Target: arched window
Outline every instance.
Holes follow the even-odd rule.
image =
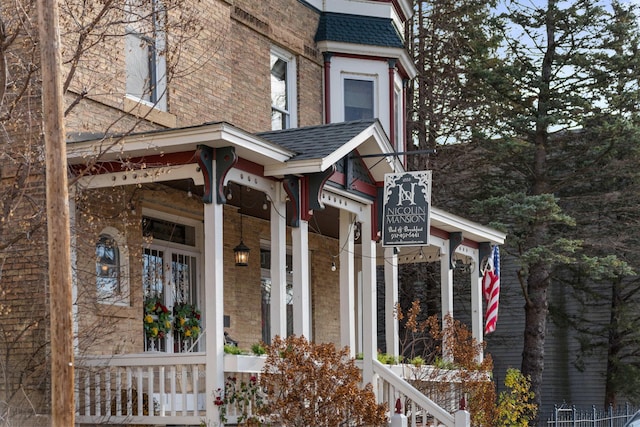
[[[111,227],[106,227],[99,236],[95,248],[96,276],[96,284],[97,298],[99,302],[128,304],[128,253],[122,235],[115,229]]]
[[[96,264],[97,286],[98,295],[106,297],[121,293],[120,278],[120,254],[117,242],[113,237],[107,234],[101,234],[96,245]]]

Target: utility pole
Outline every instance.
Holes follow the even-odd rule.
[[[64,126],[62,85],[60,73],[61,63],[58,0],[38,0],[38,22],[41,57],[42,101],[45,148],[47,225],[48,233],[49,287],[50,309],[51,352],[51,387],[52,427],[72,427],[75,422],[72,308],[72,285],[70,243],[69,208],[65,130]]]

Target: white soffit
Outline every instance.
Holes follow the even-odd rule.
[[[449,232],[462,232],[464,238],[477,242],[489,242],[500,245],[503,244],[506,238],[506,234],[496,230],[444,211],[435,207],[431,207],[431,226]]]
[[[116,161],[122,159],[191,151],[195,151],[199,145],[206,145],[215,148],[234,146],[238,157],[263,165],[272,162],[283,162],[293,157],[294,153],[226,123],[216,123],[191,127],[158,131],[154,131],[119,137],[111,137],[67,144],[67,156],[69,164],[83,164],[99,156],[99,161]]]

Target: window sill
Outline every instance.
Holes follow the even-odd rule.
[[[131,114],[135,116],[154,123],[171,128],[177,127],[177,117],[173,114],[160,110],[139,100],[134,99],[126,96],[123,101],[123,108],[126,113]]]

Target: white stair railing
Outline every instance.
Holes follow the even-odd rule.
[[[375,359],[373,362],[374,373],[380,378],[379,384],[378,395],[379,401],[386,401],[392,413],[397,399],[399,399],[403,402],[408,402],[409,407],[407,408],[408,420],[410,426],[425,426],[466,427],[464,426],[456,425],[455,417],[426,396],[417,389],[386,366]]]

